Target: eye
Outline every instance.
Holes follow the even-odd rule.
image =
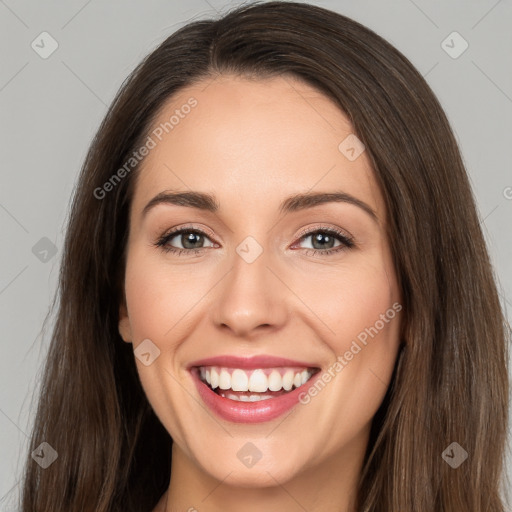
[[[176,253],[180,255],[186,252],[190,252],[194,251],[196,254],[205,247],[203,245],[206,240],[210,240],[203,231],[197,229],[187,228],[181,228],[165,234],[154,244],[166,252]],[[177,247],[173,244],[178,244],[182,247]],[[215,246],[212,242],[210,246],[211,247]]]
[[[323,256],[331,255],[350,248],[354,247],[353,238],[339,230],[332,228],[320,228],[301,235],[300,241],[311,239],[312,248],[307,248],[307,255],[315,255],[319,254]],[[335,245],[337,241],[339,245]]]

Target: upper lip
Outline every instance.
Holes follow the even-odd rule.
[[[188,368],[207,366],[216,366],[229,368],[252,369],[257,369],[279,367],[293,367],[316,368],[316,366],[306,362],[268,355],[258,355],[250,357],[246,357],[226,355],[221,355],[213,357],[198,360],[189,364]]]

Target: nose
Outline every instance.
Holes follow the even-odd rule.
[[[233,266],[229,272],[219,284],[213,307],[213,317],[216,327],[230,332],[233,336],[249,339],[253,338],[260,333],[280,329],[286,321],[288,303],[290,292],[279,278],[279,271],[270,263],[268,255],[264,250],[254,261],[249,262],[236,253],[233,259]]]

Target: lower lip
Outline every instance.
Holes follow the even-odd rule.
[[[299,396],[309,388],[311,384],[320,374],[319,372],[311,377],[306,384],[299,387],[292,391],[274,398],[252,402],[246,402],[236,401],[222,397],[215,392],[199,378],[198,370],[195,367],[191,372],[200,395],[205,404],[215,413],[222,418],[228,421],[239,423],[254,423],[270,421],[280,416],[291,409],[299,403]]]

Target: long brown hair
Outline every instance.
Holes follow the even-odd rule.
[[[139,381],[131,345],[121,341],[118,331],[118,310],[123,297],[123,279],[129,208],[138,165],[116,182],[102,198],[98,192],[123,166],[144,140],[159,109],[175,92],[196,82],[226,73],[249,77],[289,76],[303,80],[332,99],[352,122],[355,133],[365,145],[387,207],[389,239],[403,300],[402,346],[388,392],[373,421],[371,435],[360,480],[358,510],[376,512],[501,512],[505,509],[500,495],[508,417],[507,330],[468,178],[455,139],[442,108],[422,76],[400,52],[375,33],[349,18],[316,6],[291,2],[255,3],[235,9],[217,20],[192,21],[169,37],[136,68],[120,89],[97,133],[81,171],[72,204],[62,260],[58,294],[58,312],[45,367],[29,452],[45,441],[57,451],[58,459],[44,470],[27,454],[22,493],[22,512],[151,511],[169,484],[172,440],[149,405]],[[447,462],[454,441],[469,455],[457,469]]]

